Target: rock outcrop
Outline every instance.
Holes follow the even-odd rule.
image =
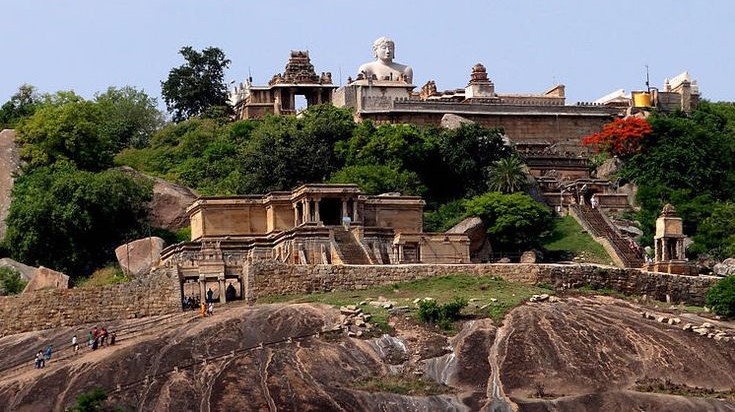
[[[42,266],[36,269],[36,272],[23,291],[23,294],[44,289],[68,289],[69,276]]]
[[[37,269],[36,267],[29,266],[9,258],[2,258],[0,261],[0,268],[7,267],[15,270],[19,272],[21,277],[25,281],[29,281],[35,276]]]
[[[452,339],[410,321],[406,313],[390,318],[396,335],[359,340],[332,329],[340,320],[340,310],[316,304],[246,306],[239,304],[221,306],[214,316],[200,319],[193,311],[151,319],[117,321],[103,326],[118,332],[118,345],[74,355],[67,349],[69,336],[87,332],[93,324],[0,337],[0,403],[10,410],[63,410],[74,403],[76,396],[98,386],[108,393],[107,405],[136,410],[338,410],[373,411],[377,405],[386,405],[388,410],[515,410],[526,411],[549,410],[733,410],[735,403],[731,390],[735,385],[735,351],[732,341],[709,339],[677,324],[657,322],[641,315],[641,306],[610,297],[569,296],[523,304],[510,312],[499,327],[488,319],[469,320]],[[438,382],[439,394],[399,394],[365,389],[368,382],[398,381],[398,388],[426,387],[431,380]],[[33,353],[50,342],[61,349],[43,369],[32,368]],[[732,334],[735,324],[712,321],[711,327],[697,314],[676,314],[683,321]],[[648,382],[665,382],[660,393],[651,392]],[[704,387],[710,395],[705,398],[695,394]],[[678,389],[667,393],[666,385]]]
[[[596,178],[601,179],[613,179],[615,174],[619,171],[623,163],[619,158],[615,157],[605,160],[601,165],[596,168]]]
[[[153,198],[149,205],[149,210],[148,219],[151,226],[172,231],[176,231],[189,225],[186,209],[197,199],[198,195],[192,190],[183,186],[175,184],[159,178],[145,175],[129,167],[120,168],[127,173],[152,180],[154,184],[153,189]]]
[[[10,204],[10,195],[12,190],[15,174],[19,171],[20,161],[18,152],[18,148],[15,141],[16,135],[14,129],[3,129],[0,133],[0,239],[5,238],[6,227],[5,220],[6,220]]]
[[[158,237],[149,237],[137,240],[127,243],[116,248],[115,253],[120,266],[127,275],[133,278],[139,277],[150,272],[156,266],[160,260],[161,253],[165,245],[165,241]]]
[[[727,258],[723,262],[715,264],[713,268],[714,273],[719,276],[728,276],[735,275],[735,258]]]
[[[470,217],[463,220],[445,232],[452,234],[464,234],[468,236],[470,240],[470,255],[472,262],[487,262],[490,258],[492,252],[492,248],[488,239],[487,238],[486,229],[482,221],[479,217]]]
[[[453,114],[443,114],[440,124],[441,127],[447,129],[451,130],[456,129],[460,127],[464,124],[471,124],[476,123],[469,119]]]

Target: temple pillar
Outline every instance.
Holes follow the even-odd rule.
[[[357,222],[359,218],[358,207],[358,201],[357,199],[353,199],[353,214],[352,218],[353,222]]]
[[[349,216],[348,214],[347,205],[347,200],[343,198],[342,201],[342,211],[341,215],[342,217]]]
[[[304,223],[308,222],[312,219],[310,219],[311,215],[310,201],[306,199],[303,200],[304,204]]]
[[[314,201],[314,211],[315,217],[314,219],[316,223],[320,222],[320,198],[316,198]]]
[[[219,277],[218,275],[218,280],[219,290],[218,288],[219,295],[219,299],[220,303],[226,303],[225,288],[225,280],[224,275],[220,275]]]
[[[199,279],[200,299],[201,302],[206,302],[206,278],[204,275],[200,275]]]
[[[299,223],[298,209],[297,205],[293,205],[294,215],[294,226],[298,226],[300,222]]]

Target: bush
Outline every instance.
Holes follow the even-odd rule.
[[[735,317],[735,276],[729,276],[720,280],[707,291],[706,302],[715,314],[726,317]]]
[[[456,298],[451,302],[440,306],[435,300],[423,300],[418,303],[419,307],[418,318],[424,322],[432,324],[438,324],[441,328],[446,330],[450,329],[452,323],[460,318],[461,310],[467,305],[467,301],[463,298]]]
[[[27,282],[22,279],[20,274],[17,270],[8,267],[0,268],[0,288],[4,289],[9,294],[17,294],[23,291],[27,283]]]

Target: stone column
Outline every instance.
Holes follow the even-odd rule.
[[[200,301],[202,302],[206,302],[206,279],[205,275],[200,275],[199,279],[200,293]]]
[[[317,197],[314,201],[314,211],[315,217],[314,221],[318,223],[320,220],[320,211],[319,213],[320,205],[320,201],[321,199]]]
[[[348,216],[347,203],[347,201],[344,197],[342,200],[342,210],[341,217],[343,217]]]
[[[310,200],[306,199],[304,199],[304,222],[308,222],[311,221],[311,215]]]
[[[225,280],[224,275],[220,275],[219,277],[218,275],[219,293],[219,299],[220,303],[226,303],[225,288]]]
[[[357,199],[353,199],[353,214],[352,218],[353,222],[357,222],[359,218],[358,207],[358,201]]]
[[[298,226],[300,222],[299,223],[298,209],[297,205],[293,205],[294,215],[294,226]]]

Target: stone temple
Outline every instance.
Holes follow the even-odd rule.
[[[290,191],[256,195],[225,197],[201,197],[187,209],[191,224],[191,241],[170,246],[163,251],[161,258],[163,264],[172,269],[184,283],[184,295],[198,294],[204,297],[204,286],[215,285],[217,291],[225,290],[225,283],[234,285],[239,291],[242,287],[244,264],[256,260],[271,260],[291,264],[376,265],[416,263],[470,263],[469,238],[463,234],[424,233],[422,229],[424,201],[419,197],[390,194],[367,196],[354,184],[307,184]]]

